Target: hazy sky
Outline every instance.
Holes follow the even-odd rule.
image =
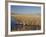
[[[12,5],[11,8],[11,12],[17,14],[40,14],[41,12],[41,7],[31,6],[22,6],[16,5]]]

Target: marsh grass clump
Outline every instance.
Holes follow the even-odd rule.
[[[18,28],[16,29],[16,31],[25,31],[25,30],[40,30],[41,29],[41,17],[37,15],[37,16],[34,16],[34,15],[28,15],[28,16],[27,15],[13,15],[12,17],[15,19],[16,23],[18,25]],[[18,29],[18,30],[17,30]]]

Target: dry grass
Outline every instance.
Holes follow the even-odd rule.
[[[40,30],[41,22],[41,17],[37,15],[38,16],[34,15],[12,15],[12,18],[13,16],[16,20],[17,24],[19,23],[23,25],[23,28],[20,29],[21,31],[24,30],[22,31],[26,30],[30,30],[34,29],[34,28],[38,30],[39,28]]]
[[[15,19],[21,23],[29,25],[41,25],[41,17],[40,16],[32,15],[13,15],[11,16],[15,17]]]

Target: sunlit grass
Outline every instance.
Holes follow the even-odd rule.
[[[36,27],[36,29],[40,29],[41,23],[41,16],[35,15],[12,15],[12,17],[16,20],[17,24],[19,23],[23,25],[23,28],[19,30],[25,31],[23,30],[30,30]],[[15,31],[17,30],[12,30]]]
[[[16,18],[15,19],[25,23],[25,24],[32,25],[41,25],[41,16],[37,16],[39,15],[35,16],[37,15],[11,15]]]

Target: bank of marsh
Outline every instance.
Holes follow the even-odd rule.
[[[12,15],[11,18],[12,21],[12,17],[13,18],[15,22],[13,23],[15,23],[13,28],[11,25],[12,29],[10,30],[15,31],[19,31],[32,30],[40,30],[41,28],[41,16],[39,15]]]

